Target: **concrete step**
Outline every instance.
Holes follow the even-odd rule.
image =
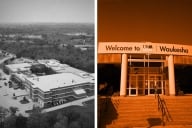
[[[118,118],[125,117],[125,118],[128,117],[133,117],[131,118],[140,117],[146,117],[157,116],[161,116],[161,114],[157,113],[142,113],[144,114],[136,113],[135,114],[133,113],[129,114],[118,114]]]
[[[139,106],[141,107],[131,107],[133,108],[127,107],[120,107],[119,109],[119,107],[114,110],[120,111],[123,110],[127,111],[125,110],[138,110],[139,111],[150,110],[155,111],[153,110],[158,110],[158,107],[157,106],[151,107]]]
[[[166,104],[167,106],[174,107],[174,106],[177,107],[183,106],[184,107],[189,107],[190,106],[191,108],[192,104],[184,103],[171,103],[167,101]],[[188,100],[188,102],[189,102],[189,101]]]
[[[138,100],[140,101],[121,101],[118,103],[127,104],[135,104],[133,103],[138,104],[146,104],[155,103],[156,100],[147,101],[143,100]]]
[[[191,120],[192,122],[192,116],[190,115],[183,115],[185,116],[177,115],[175,116],[171,115],[171,118],[174,120]]]
[[[157,103],[145,104],[139,103],[135,104],[137,103],[131,104],[125,104],[121,103],[123,104],[117,106],[118,108],[123,107],[131,107],[129,108],[136,107],[142,107],[140,106],[144,107],[142,106],[146,107],[157,106],[158,104]]]
[[[166,125],[192,125],[192,121],[190,120],[188,121],[175,121],[165,122]]]
[[[132,109],[137,108],[144,108],[142,107],[149,108],[153,108],[153,107],[157,108],[157,104],[149,104],[145,105],[141,104],[127,105],[123,105],[123,103],[121,106],[117,106],[117,108],[134,108]]]
[[[181,111],[173,110],[169,110],[169,114],[174,115],[172,116],[176,115],[175,116],[181,115],[182,116],[187,115],[185,116],[189,115],[192,116],[192,112]]]
[[[137,121],[139,120],[135,121],[133,119],[133,121],[119,122],[115,122],[109,125],[107,125],[107,128],[114,128],[112,127],[117,128],[126,128],[141,127],[145,127],[149,126],[149,122],[147,120],[143,120]]]
[[[162,122],[161,121],[161,113],[158,109],[157,102],[154,98],[155,97],[139,97],[135,98],[131,97],[124,97],[126,98],[121,98],[118,100],[112,100],[113,107],[109,107],[109,108],[106,115],[105,116],[107,122],[111,122],[110,126],[109,124],[104,128],[132,128],[141,127],[145,128],[149,127],[153,128],[155,126],[160,127]],[[183,96],[185,97],[163,97],[167,106],[168,111],[171,117],[172,117],[172,121],[166,122],[165,124],[171,127],[171,126],[178,125],[183,125],[181,126],[187,125],[191,125],[192,127],[192,95],[191,97],[187,97]],[[112,114],[110,111],[112,111],[113,110]]]

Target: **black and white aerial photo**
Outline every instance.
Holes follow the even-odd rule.
[[[94,128],[94,93],[95,83],[94,60],[95,60],[94,53],[95,47],[94,43],[95,39],[94,34],[95,25],[94,12],[95,8],[94,4],[94,0],[0,0],[0,128]]]

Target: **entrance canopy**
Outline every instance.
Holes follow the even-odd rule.
[[[192,56],[192,46],[188,45],[172,44],[155,43],[147,42],[140,42],[142,43],[134,42],[99,42],[98,48],[98,52],[99,54],[106,53],[121,53],[138,54],[147,54],[145,53],[152,54],[157,54],[174,55],[183,55]]]

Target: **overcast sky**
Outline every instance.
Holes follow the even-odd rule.
[[[64,22],[70,23],[68,22],[82,23],[86,22],[87,23],[94,23],[94,0],[0,0],[0,23],[13,23],[17,22],[18,23],[22,22],[26,23],[31,22],[59,22],[66,23]]]
[[[145,41],[158,42],[177,43],[181,43],[192,44],[192,0],[98,0],[98,36],[99,36],[98,40],[101,41]]]

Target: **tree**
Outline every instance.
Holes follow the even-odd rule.
[[[56,112],[52,112],[50,113],[46,113],[44,116],[45,120],[50,128],[54,128],[54,126],[58,120],[58,119],[54,117],[57,117],[57,113]]]
[[[70,123],[69,128],[82,128],[79,122],[80,121],[74,121]]]
[[[5,128],[16,128],[16,120],[17,116],[13,115],[8,116],[10,117],[5,118],[4,125]]]
[[[27,126],[27,118],[21,115],[19,115],[18,117],[17,115],[15,126],[16,124],[16,128],[26,128]]]
[[[24,96],[22,100],[20,100],[20,103],[25,104],[29,103],[29,100]]]
[[[11,113],[11,115],[15,115],[16,113],[19,109],[16,107],[12,107],[12,105],[9,109],[9,110]]]
[[[45,128],[43,126],[45,122],[42,122],[42,117],[43,117],[41,113],[40,113],[34,112],[36,113],[32,113],[29,117],[27,121],[27,127],[30,128]]]
[[[58,113],[57,118],[58,121],[55,123],[54,128],[68,128],[68,121],[69,123],[68,117],[62,114],[63,113]]]
[[[30,71],[31,69],[32,73],[39,74],[37,73],[41,74],[39,73],[45,73],[46,75],[55,74],[55,70],[54,72],[51,68],[46,67],[44,64],[38,64],[36,65],[32,65]]]
[[[34,74],[41,73],[45,73],[46,69],[46,66],[43,64],[39,64],[35,65],[32,65],[30,71],[31,69],[32,73],[36,73]]]
[[[27,128],[48,128],[50,127],[49,125],[49,121],[48,123],[49,119],[48,121],[47,118],[46,114],[42,113],[41,114],[42,109],[38,107],[34,107],[32,112],[28,118],[27,123]]]
[[[0,107],[0,113],[7,113],[8,111],[9,110],[1,106]]]
[[[78,106],[71,107],[65,110],[64,111],[63,113],[68,117],[69,125],[68,123],[69,128],[77,128],[75,127],[84,128],[90,128],[94,127],[94,105],[89,105],[91,106],[83,107],[78,107],[80,106],[76,107]]]

